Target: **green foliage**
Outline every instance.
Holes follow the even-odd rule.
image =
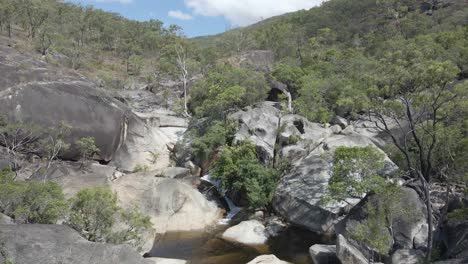
[[[413,205],[401,199],[403,193],[401,188],[391,181],[378,175],[380,170],[384,169],[384,154],[379,151],[374,147],[340,147],[335,150],[333,161],[332,177],[329,182],[327,193],[323,200],[325,202],[337,201],[340,202],[345,201],[349,198],[362,198],[367,194],[368,196],[366,205],[364,209],[367,215],[364,221],[358,224],[355,229],[351,230],[350,235],[353,239],[370,247],[380,254],[387,255],[391,249],[393,241],[392,227],[394,223],[394,219],[401,217],[410,221],[415,217]]]
[[[31,123],[9,122],[7,118],[0,114],[0,145],[4,146],[14,155],[18,153],[25,152],[32,152],[37,151],[38,147],[37,144],[44,131],[41,127]]]
[[[136,172],[146,172],[150,169],[149,168],[147,165],[137,164],[134,169],[133,171]]]
[[[215,119],[221,119],[225,117],[228,110],[235,110],[247,106],[265,99],[269,89],[265,77],[260,73],[251,70],[240,68],[236,68],[226,65],[218,66],[210,70],[205,78],[196,84],[194,88],[190,91],[191,99],[191,107],[194,111],[197,117],[209,117]]]
[[[71,200],[71,212],[68,223],[72,227],[82,234],[87,240],[97,242],[123,243],[128,242],[138,246],[142,243],[141,238],[144,232],[151,230],[152,225],[149,217],[145,216],[136,208],[129,210],[124,210],[117,205],[117,195],[113,193],[108,187],[96,187],[89,189],[84,189],[78,192],[75,197]],[[125,226],[116,231],[116,226],[120,222]]]
[[[309,119],[309,120],[318,122],[325,123],[329,122],[333,116],[333,115],[330,111],[322,91],[330,89],[332,88],[327,86],[331,83],[328,81],[315,79],[315,77],[311,76],[306,76],[300,80],[301,84],[301,87],[299,91],[300,95],[298,99],[295,103],[295,109],[302,115]]]
[[[259,162],[254,144],[248,143],[242,143],[240,146],[226,147],[219,158],[214,165],[213,170],[213,174],[214,178],[220,179],[224,188],[245,195],[251,208],[257,208],[266,206],[271,202],[277,182],[279,178],[278,172],[273,169],[266,168]]]
[[[4,264],[15,264],[15,263],[14,259],[9,256],[10,255],[6,247],[5,242],[6,244],[4,237],[3,239],[2,234],[0,231],[0,259],[1,257],[4,261]]]
[[[298,135],[294,135],[296,134],[292,135],[288,138],[288,140],[287,144],[290,145],[294,145],[298,143],[301,139],[302,138]]]
[[[65,216],[68,204],[65,200],[62,190],[59,185],[54,182],[20,181],[16,181],[12,172],[3,170],[0,174],[0,211],[13,218],[19,223],[55,224],[60,218]]]
[[[448,214],[448,219],[457,220],[467,220],[468,218],[468,208],[459,208],[454,210]]]
[[[201,161],[208,159],[217,148],[226,145],[230,145],[235,134],[236,126],[234,122],[227,121],[225,122],[218,121],[214,121],[201,135],[195,138],[191,145],[194,155]]]
[[[66,151],[70,148],[70,144],[65,141],[66,138],[71,132],[72,127],[64,122],[62,121],[56,127],[49,130],[45,133],[48,136],[43,137],[39,142],[40,147],[44,153],[45,157],[49,163],[55,159]]]
[[[301,78],[304,74],[304,72],[301,67],[293,65],[280,63],[282,64],[277,64],[274,68],[272,74],[275,79],[280,82],[285,84],[291,89],[293,89],[297,87],[297,83]]]
[[[83,161],[87,161],[93,158],[94,155],[99,152],[99,150],[95,142],[95,138],[91,137],[84,137],[75,142],[81,155]]]
[[[120,215],[121,221],[125,222],[125,227],[121,230],[112,233],[109,238],[109,243],[120,244],[126,242],[131,244],[136,247],[141,247],[144,243],[142,234],[151,230],[152,230],[152,223],[149,217],[140,212],[138,208],[135,207],[130,210],[120,210]]]
[[[116,194],[112,193],[110,189],[102,187],[98,187],[90,189],[86,189],[79,191],[71,201],[71,213],[69,221],[70,226],[71,226],[83,235],[87,240],[97,242],[106,242],[112,231],[112,227],[115,222],[115,216],[120,208],[117,205],[117,198]]]
[[[362,198],[366,193],[378,191],[381,187],[386,185],[385,179],[379,176],[378,172],[384,168],[384,154],[380,152],[374,147],[369,146],[367,147],[339,147],[335,150],[333,162],[332,176],[329,183],[328,194],[328,198],[332,200],[342,201],[348,198]]]

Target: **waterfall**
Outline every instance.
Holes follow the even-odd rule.
[[[225,218],[221,219],[218,223],[222,225],[227,225],[233,217],[239,213],[242,208],[236,206],[230,198],[225,195],[226,191],[222,188],[220,180],[216,180],[212,179],[210,175],[208,174],[202,177],[201,176],[201,180],[211,183],[218,191],[223,197],[223,198],[228,206],[229,210],[229,211]]]

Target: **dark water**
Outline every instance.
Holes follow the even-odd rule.
[[[157,237],[153,249],[147,254],[152,257],[156,257],[182,259],[188,260],[192,263],[201,264],[235,264],[246,263],[253,259],[257,256],[265,254],[273,254],[283,260],[298,264],[311,264],[312,262],[309,256],[308,250],[311,245],[319,243],[324,243],[324,238],[302,228],[291,227],[284,231],[278,236],[269,240],[268,245],[262,248],[253,249],[253,248],[235,244],[223,240],[219,237],[228,226],[221,226],[209,231],[168,233],[162,236]]]

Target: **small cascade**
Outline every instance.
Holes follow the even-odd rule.
[[[221,225],[228,225],[231,219],[240,212],[242,208],[236,206],[230,198],[225,195],[226,191],[222,188],[220,180],[216,180],[212,179],[210,175],[208,174],[202,177],[201,176],[201,180],[208,182],[214,186],[222,196],[228,207],[229,211],[225,218],[221,219],[218,223]]]

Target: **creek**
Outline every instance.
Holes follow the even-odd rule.
[[[309,247],[314,244],[323,243],[323,238],[307,230],[297,227],[290,227],[282,231],[276,236],[269,239],[264,248],[257,249],[229,242],[221,239],[222,233],[231,226],[238,223],[239,220],[235,219],[237,215],[242,214],[242,208],[237,207],[224,193],[218,181],[211,180],[211,176],[207,175],[201,178],[205,182],[211,184],[222,198],[222,202],[227,210],[227,215],[215,225],[207,230],[188,232],[169,232],[157,238],[152,249],[147,256],[156,257],[178,259],[183,259],[195,264],[239,264],[246,263],[260,255],[267,254],[273,254],[279,258],[286,261],[297,264],[308,264],[312,263],[308,252]],[[209,196],[206,192],[205,195]]]

